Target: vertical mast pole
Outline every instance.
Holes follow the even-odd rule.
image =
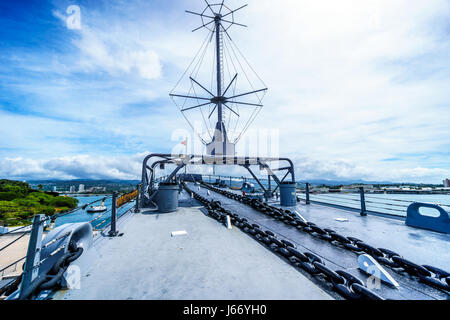
[[[221,65],[221,51],[220,30],[220,16],[216,15],[215,21],[216,37],[216,42],[217,64],[217,95],[219,99],[217,106],[218,106],[217,111],[218,109],[218,122],[220,126],[220,130],[222,131],[222,124],[223,120],[222,105],[220,98],[222,96],[222,92]]]
[[[187,158],[188,151],[188,147],[187,146],[188,142],[188,138],[186,136],[186,138],[185,142],[186,140],[185,151],[186,149],[185,154]],[[186,163],[185,170],[185,177],[184,177],[186,180],[187,170],[187,165]]]

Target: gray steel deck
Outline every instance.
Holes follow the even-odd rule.
[[[98,241],[94,249],[98,255],[89,270],[82,270],[81,289],[58,293],[54,298],[75,300],[94,299],[101,300],[120,299],[154,300],[189,299],[197,300],[226,299],[244,300],[249,299],[306,299],[331,299],[333,298],[292,267],[236,228],[229,230],[215,221],[205,216],[198,207],[188,207],[196,202],[190,199],[182,202],[185,207],[181,207],[176,213],[160,215],[133,214],[119,225],[119,231],[125,233],[122,237]],[[187,230],[188,236],[171,237],[171,231]]]

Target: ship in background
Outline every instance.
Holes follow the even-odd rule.
[[[198,53],[170,95],[194,131],[193,119],[202,119],[207,130],[196,133],[206,147],[206,155],[184,154],[150,154],[143,161],[140,185],[131,193],[122,195],[112,194],[110,209],[87,222],[67,223],[52,230],[42,239],[44,228],[56,222],[51,217],[36,216],[31,227],[29,247],[21,276],[13,279],[1,292],[9,299],[117,300],[136,299],[169,300],[174,299],[205,300],[312,299],[321,300],[346,299],[445,300],[449,298],[450,280],[450,253],[448,249],[450,228],[448,213],[441,206],[417,202],[407,207],[407,218],[370,210],[365,205],[375,202],[361,190],[352,200],[357,203],[353,208],[343,204],[341,199],[328,195],[328,202],[316,200],[311,194],[307,183],[302,194],[298,194],[294,164],[289,158],[236,156],[236,145],[263,107],[262,101],[268,89],[232,40],[229,30],[232,26],[246,27],[234,18],[246,5],[232,10],[224,1],[213,4],[207,2],[204,12],[187,12],[201,18],[201,26],[193,31],[206,30],[205,39]],[[255,183],[244,182],[241,190],[223,180],[209,181],[201,174],[193,172],[182,174],[184,168],[220,166],[224,171],[235,165],[247,170]],[[265,172],[269,183],[263,184],[256,170]],[[423,208],[435,210],[437,216],[421,214]],[[210,65],[215,76],[209,84],[201,82],[211,75]],[[256,195],[255,185],[262,191]]]

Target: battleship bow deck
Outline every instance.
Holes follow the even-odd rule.
[[[134,214],[119,227],[122,237],[101,240],[94,248],[99,256],[87,271],[82,270],[81,289],[58,293],[55,298],[74,300],[94,299],[101,300],[119,299],[156,300],[189,299],[196,300],[229,299],[245,300],[250,299],[331,299],[333,298],[285,262],[270,252],[236,228],[229,230],[203,214],[199,207],[190,207],[198,204],[190,199],[182,202],[183,206],[175,213],[159,215]],[[171,237],[171,232],[187,230],[188,236]]]

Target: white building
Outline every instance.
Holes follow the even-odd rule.
[[[85,185],[81,184],[80,183],[78,192],[82,193],[83,192],[85,191]]]
[[[70,193],[74,193],[75,191],[75,186],[71,186],[69,190]]]
[[[55,185],[53,188],[53,192],[57,192],[57,187]]]
[[[443,179],[443,184],[444,188],[449,188],[450,186],[450,180],[449,179],[445,179],[444,181]]]

